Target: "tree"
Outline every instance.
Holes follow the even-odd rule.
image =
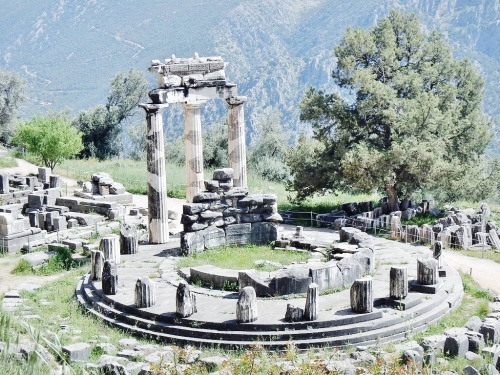
[[[255,171],[262,177],[270,181],[286,181],[289,177],[289,170],[284,161],[288,146],[289,137],[284,131],[281,121],[281,115],[280,111],[268,106],[261,112],[255,116],[253,123],[253,130],[254,130],[248,151],[248,166]]]
[[[127,75],[120,73],[115,76],[111,82],[111,88],[108,96],[106,105],[100,105],[92,109],[80,112],[77,116],[73,123],[83,134],[83,140],[84,148],[81,154],[82,157],[96,157],[101,160],[108,159],[119,154],[121,150],[121,143],[120,136],[124,121],[135,115],[138,110],[138,105],[147,93],[149,85],[142,73],[134,70],[130,70]]]
[[[491,135],[491,124],[482,112],[483,81],[470,62],[466,60],[455,60],[442,38],[436,33],[424,34],[415,15],[393,11],[370,30],[349,28],[335,50],[337,65],[331,76],[341,92],[328,95],[311,87],[301,102],[301,119],[312,124],[315,138],[323,144],[323,149],[312,160],[310,166],[291,167],[295,180],[292,186],[300,199],[326,188],[332,189],[358,188],[367,192],[376,189],[386,192],[391,210],[398,210],[398,199],[408,199],[416,190],[437,188],[445,182],[458,182],[479,162]],[[309,168],[309,174],[300,173]]]
[[[71,125],[71,121],[61,116],[54,115],[47,117],[34,117],[31,121],[22,123],[18,127],[13,139],[13,142],[19,146],[24,147],[27,151],[40,159],[46,167],[54,169],[56,165],[66,159],[78,154],[83,149],[82,138],[82,134],[75,128]]]
[[[13,121],[16,115],[18,109],[24,99],[24,94],[26,87],[26,82],[17,73],[10,73],[0,69],[0,142],[8,143],[10,137],[14,130],[14,126]]]

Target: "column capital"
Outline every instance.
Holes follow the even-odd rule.
[[[159,111],[161,112],[170,105],[166,103],[165,104],[139,103],[139,104],[138,106],[142,108],[147,112],[145,113],[154,113]]]
[[[233,97],[230,97],[226,99],[227,104],[230,106],[238,106],[243,104],[247,101],[247,97],[245,96],[237,96]]]

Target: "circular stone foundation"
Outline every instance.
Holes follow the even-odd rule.
[[[445,264],[446,277],[441,278],[433,294],[411,291],[401,304],[392,302],[389,298],[389,275],[391,266],[407,267],[409,283],[417,278],[417,258],[427,258],[432,256],[432,251],[423,246],[416,246],[374,237],[376,268],[372,274],[373,280],[374,307],[372,312],[363,314],[354,313],[350,306],[349,288],[333,293],[319,295],[318,319],[314,321],[285,322],[287,303],[302,308],[305,304],[306,296],[287,296],[283,298],[257,298],[258,320],[251,323],[237,323],[236,318],[237,292],[226,292],[193,286],[192,291],[196,296],[197,312],[187,318],[179,318],[176,314],[176,289],[181,279],[175,268],[176,257],[180,256],[179,241],[174,239],[167,245],[141,245],[138,254],[122,256],[118,269],[118,291],[116,295],[104,295],[100,281],[91,281],[89,273],[83,276],[76,289],[77,299],[88,311],[109,324],[126,330],[134,334],[161,341],[198,346],[220,346],[228,349],[246,347],[258,343],[269,349],[283,349],[293,342],[299,349],[315,346],[340,346],[348,344],[371,345],[403,339],[413,333],[424,330],[427,326],[436,322],[459,305],[463,294],[462,282],[458,273]],[[134,306],[134,290],[137,279],[148,275],[156,285],[157,304],[152,307],[139,309]],[[315,230],[304,232],[307,237],[320,237],[322,241],[335,241],[339,238],[337,233],[330,230]],[[293,232],[292,227],[284,226],[285,231]]]

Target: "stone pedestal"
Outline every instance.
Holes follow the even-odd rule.
[[[435,259],[423,259],[425,260],[417,259],[417,282],[421,285],[433,285],[437,284],[439,280],[438,277],[438,261]]]
[[[350,296],[351,308],[353,312],[360,313],[368,313],[373,311],[373,299],[372,280],[371,276],[355,280],[350,290]]]
[[[141,308],[146,308],[154,306],[156,303],[156,296],[155,285],[146,275],[140,279],[137,280],[135,288],[135,303],[136,307]]]
[[[116,295],[117,291],[118,277],[116,265],[113,261],[107,260],[104,263],[102,277],[102,289],[104,294],[109,295]]]
[[[442,252],[443,244],[441,241],[437,241],[434,243],[433,258],[437,260],[438,264],[438,269],[440,269],[443,267],[442,256]]]
[[[104,255],[102,251],[96,250],[92,250],[91,253],[91,280],[101,280],[103,271],[104,261]]]
[[[196,297],[191,291],[189,286],[185,281],[181,281],[178,286],[176,294],[176,314],[183,318],[191,316],[193,313],[197,312],[196,301]]]
[[[304,315],[304,319],[310,321],[317,320],[318,316],[318,308],[319,286],[315,283],[311,283],[308,288],[305,308]]]
[[[165,165],[165,156],[162,113],[167,104],[141,104],[140,106],[146,111],[147,127],[147,159],[148,181],[148,220],[149,242],[155,244],[167,243],[169,238],[168,227],[167,192]]]
[[[407,267],[391,267],[390,272],[390,298],[397,300],[405,299],[408,294],[408,288]]]
[[[247,185],[246,155],[245,132],[244,107],[243,105],[247,98],[243,96],[239,96],[226,99],[229,108],[228,113],[228,166],[234,170],[234,186],[239,187],[246,187]]]
[[[0,194],[8,194],[10,190],[9,189],[9,179],[8,174],[0,174]]]
[[[239,298],[236,307],[236,313],[237,321],[241,323],[253,322],[258,319],[258,315],[256,295],[254,288],[250,286],[246,286],[241,290],[239,294]]]
[[[49,178],[49,187],[52,188],[59,188],[60,186],[60,180],[61,182],[60,176],[52,175]]]
[[[196,101],[198,102],[184,103],[185,125],[185,130],[184,134],[185,140],[186,177],[186,197],[188,202],[193,202],[193,197],[200,192],[204,190],[204,178],[203,159],[202,136],[200,106],[206,102],[204,101]]]
[[[38,181],[42,182],[43,183],[49,183],[50,179],[51,169],[46,167],[38,167]]]
[[[401,224],[401,220],[399,216],[392,216],[390,224],[391,224],[391,239],[393,240],[397,240],[401,238],[402,227]]]
[[[137,231],[134,225],[123,224],[120,229],[120,254],[134,254],[138,253],[138,236]]]
[[[99,249],[103,252],[105,260],[110,260],[118,264],[120,263],[120,243],[118,235],[111,235],[101,238]]]

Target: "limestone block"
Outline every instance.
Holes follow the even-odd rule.
[[[365,268],[359,261],[359,260],[353,257],[344,258],[339,261],[337,265],[342,275],[342,280],[344,288],[345,287],[353,283],[357,279],[362,278],[365,272]]]
[[[317,320],[318,316],[319,306],[318,307],[319,301],[319,287],[316,283],[311,283],[308,287],[306,302],[304,313],[304,319],[310,321]]]
[[[50,188],[60,188],[61,180],[60,176],[55,175],[51,175],[49,178],[49,184]]]
[[[339,232],[340,240],[340,242],[349,242],[355,233],[359,233],[363,232],[359,229],[350,227],[342,227]]]
[[[62,347],[62,352],[66,355],[66,359],[69,363],[86,361],[89,359],[91,350],[89,343],[76,343],[68,345]]]
[[[487,318],[483,323],[479,331],[483,336],[486,343],[491,344],[500,343],[500,321],[495,319],[491,319]]]
[[[466,352],[468,351],[469,341],[465,333],[457,332],[447,336],[445,341],[444,348],[444,354],[450,357],[464,357]]]
[[[181,250],[183,255],[187,255],[196,253],[204,251],[205,247],[205,241],[203,233],[199,232],[182,232],[180,241],[181,245]]]
[[[269,222],[258,222],[251,224],[251,231],[250,242],[253,244],[257,244],[262,245],[267,244],[278,239],[279,233],[279,228],[278,224],[273,223]]]
[[[270,281],[269,286],[273,291],[273,295],[282,295],[302,293],[307,293],[308,287],[312,281],[309,275],[309,270],[301,267],[299,268],[292,268],[281,270],[276,271]]]
[[[176,314],[183,318],[188,317],[197,312],[196,301],[196,296],[192,293],[189,285],[185,281],[181,281],[178,286],[176,293]]]
[[[42,167],[38,167],[38,181],[42,182],[43,183],[49,183],[50,180],[49,180],[51,172],[51,170],[50,168]]]
[[[216,180],[223,180],[232,179],[234,175],[234,172],[232,168],[220,168],[222,169],[218,169],[214,170],[213,175],[213,179]]]
[[[368,313],[373,311],[373,293],[372,286],[373,282],[371,277],[366,277],[355,280],[353,284],[350,289],[350,296],[351,308],[354,312],[361,313]]]
[[[402,355],[401,360],[402,363],[406,365],[415,366],[418,368],[422,368],[423,364],[423,359],[422,355],[418,351],[412,350],[405,350]]]
[[[102,289],[104,294],[109,295],[116,295],[117,292],[118,276],[117,270],[115,262],[109,260],[105,260],[103,268],[102,279]]]
[[[309,273],[312,282],[318,284],[320,290],[333,289],[337,289],[343,287],[343,279],[342,274],[335,261],[331,261],[323,264],[313,265],[310,266]]]
[[[109,193],[113,195],[124,194],[126,191],[122,183],[114,182],[109,186]]]
[[[1,174],[0,175],[0,194],[7,194],[10,192],[9,183],[9,175],[5,173]]]
[[[369,248],[359,248],[359,251],[353,255],[353,258],[359,261],[359,262],[364,268],[364,274],[368,274],[374,271],[375,267],[375,258],[373,250]]]
[[[261,214],[242,214],[240,217],[241,222],[244,223],[253,223],[260,222],[264,219],[263,218]]]
[[[202,231],[204,242],[204,249],[208,249],[226,245],[226,240],[225,231],[222,229],[214,227],[210,227]]]
[[[120,228],[120,254],[137,254],[139,249],[138,244],[138,234],[137,229],[135,225],[123,224]]]
[[[120,237],[116,235],[109,235],[111,236],[102,237],[100,241],[99,249],[104,253],[105,260],[110,260],[118,264],[120,263]]]
[[[149,279],[151,278],[144,276],[137,280],[135,287],[135,304],[137,308],[146,308],[154,306],[156,303],[156,291],[154,282]]]
[[[287,308],[285,316],[285,321],[290,322],[295,322],[300,321],[303,319],[304,315],[304,310],[291,304],[287,304]]]
[[[437,354],[442,354],[444,351],[444,346],[446,339],[446,335],[431,335],[433,336],[428,336],[423,338],[420,344],[424,351],[425,352],[433,352]]]
[[[438,264],[437,260],[433,259],[417,259],[417,282],[422,285],[434,285],[438,283]]]
[[[390,222],[391,226],[391,237],[389,237],[393,240],[397,240],[401,238],[402,234],[402,229],[401,220],[399,216],[393,215]]]
[[[240,224],[236,224],[225,227],[226,237],[226,241],[228,245],[242,245],[250,243],[251,239],[251,231],[252,227],[251,223],[244,223]]]
[[[473,316],[465,323],[464,327],[465,327],[471,331],[475,332],[479,332],[480,328],[482,325],[483,324],[481,319],[477,316]]]
[[[275,292],[269,285],[270,279],[265,277],[263,272],[259,272],[255,270],[244,270],[238,272],[238,277],[239,291],[246,287],[250,286],[254,289],[257,296],[274,296]]]
[[[258,314],[256,294],[254,288],[249,286],[243,288],[240,292],[238,301],[236,305],[236,313],[237,321],[240,323],[255,322],[258,318]]]
[[[41,195],[35,194],[29,194],[28,197],[28,206],[31,208],[41,208],[43,205],[43,198],[45,198]]]
[[[469,345],[468,350],[475,353],[480,353],[483,348],[484,348],[485,344],[484,338],[482,333],[476,332],[465,332],[466,336],[467,336],[469,341]]]
[[[193,196],[193,203],[208,203],[220,200],[220,198],[219,194],[215,193],[207,192],[202,192]]]
[[[91,250],[91,280],[101,280],[102,278],[103,269],[104,265],[104,255],[102,251],[96,250]]]
[[[391,267],[390,272],[390,293],[389,291],[390,298],[398,300],[404,299],[408,294],[408,286],[407,267]]]

